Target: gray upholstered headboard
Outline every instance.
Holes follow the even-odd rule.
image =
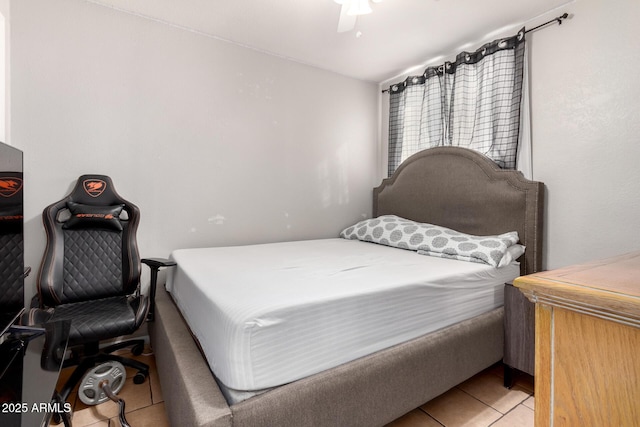
[[[500,169],[495,163],[483,155],[468,149],[456,147],[439,147],[422,151],[412,156],[402,163],[395,173],[374,190],[373,205],[373,216],[392,214],[416,221],[439,225],[469,234],[480,235],[499,234],[510,231],[517,231],[521,242],[527,248],[521,264],[521,274],[530,274],[542,269],[542,242],[544,195],[544,183],[527,180],[519,171]]]

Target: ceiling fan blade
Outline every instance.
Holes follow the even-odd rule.
[[[350,31],[355,27],[357,16],[353,15],[348,15],[347,12],[348,8],[348,4],[346,1],[341,7],[340,15],[337,29],[338,33]]]

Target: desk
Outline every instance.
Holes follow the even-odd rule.
[[[51,415],[51,410],[56,407],[51,403],[67,344],[70,322],[54,322],[42,326],[45,332],[30,339],[24,338],[25,347],[19,351],[0,380],[0,425],[4,427],[30,427],[48,425]],[[11,341],[7,340],[2,344],[4,352],[3,356],[7,356],[7,348]],[[60,404],[60,409],[64,410],[64,404]]]
[[[616,257],[521,277],[513,282],[536,306],[535,381],[535,426],[640,426],[640,420],[640,280],[640,251]]]

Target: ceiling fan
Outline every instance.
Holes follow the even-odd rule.
[[[342,6],[341,9],[337,30],[339,32],[346,32],[354,29],[358,15],[370,14],[372,10],[368,0],[333,0]],[[383,0],[370,0],[375,3],[379,3]]]

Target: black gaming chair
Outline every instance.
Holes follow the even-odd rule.
[[[101,175],[83,175],[78,180],[70,195],[46,208],[42,214],[47,237],[47,244],[38,278],[38,294],[40,310],[32,310],[33,317],[32,322],[41,323],[48,321],[71,320],[69,343],[73,356],[65,362],[65,366],[79,364],[59,394],[60,401],[66,401],[69,394],[87,371],[99,363],[113,360],[138,370],[133,380],[137,384],[143,383],[148,375],[148,367],[145,363],[109,354],[115,350],[130,346],[134,355],[141,354],[144,343],[143,339],[118,343],[99,350],[100,341],[131,334],[137,330],[146,319],[149,308],[149,299],[140,293],[139,283],[141,266],[136,239],[139,217],[139,208],[118,195],[109,177]],[[156,274],[159,267],[155,260],[143,260],[152,267],[152,277]]]

